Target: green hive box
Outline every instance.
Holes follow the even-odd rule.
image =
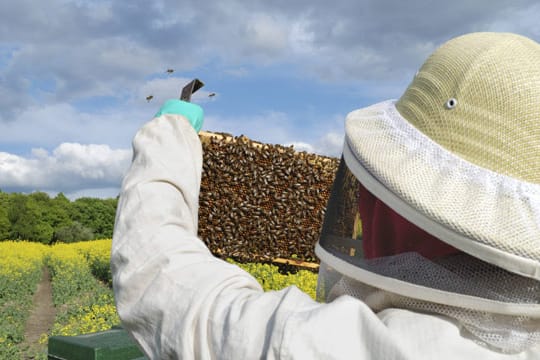
[[[146,358],[129,336],[126,331],[120,328],[113,328],[111,330],[76,336],[54,336],[49,338],[48,347],[48,360],[142,360]]]

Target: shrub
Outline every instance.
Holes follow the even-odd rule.
[[[71,225],[65,226],[61,228],[54,233],[54,239],[56,242],[71,243],[82,241],[93,240],[94,236],[92,229],[84,226],[75,220]]]

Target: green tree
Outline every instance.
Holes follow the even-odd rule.
[[[54,235],[54,240],[58,242],[70,243],[74,242],[91,240],[94,239],[94,235],[91,229],[82,225],[78,222],[74,221],[71,225],[65,226],[56,231]]]
[[[9,220],[8,212],[9,200],[8,194],[4,193],[0,191],[0,240],[4,240],[9,239],[11,224]]]
[[[99,239],[104,238],[111,238],[113,230],[117,203],[117,199],[106,199],[86,198],[79,198],[72,203],[72,208],[71,219],[80,223],[84,226],[93,230],[95,237]]]
[[[52,236],[54,231],[51,225],[47,223],[44,219],[43,213],[47,210],[45,205],[48,195],[41,193],[35,196],[26,196],[22,194],[12,194],[10,198],[10,205],[8,211],[8,217],[11,223],[10,238],[16,240],[22,240],[37,241],[48,245],[52,240]]]
[[[44,206],[45,206],[49,203],[50,199],[49,195],[47,193],[43,192],[34,192],[29,195],[28,196],[38,203],[39,203]]]
[[[41,192],[35,192],[29,195],[17,193],[4,193],[0,191],[0,240],[7,239],[37,241],[48,244],[54,241],[61,241],[66,242],[87,240],[95,238],[111,238],[113,230],[115,216],[118,199],[81,198],[72,202],[61,193],[52,198],[47,193]]]
[[[11,230],[10,239],[19,239],[19,230],[22,226],[24,214],[22,213],[26,212],[26,204],[27,200],[24,194],[13,193],[9,195],[8,212],[8,218],[10,222],[11,226]],[[17,224],[16,228],[13,227]]]
[[[73,225],[70,215],[71,209],[71,203],[69,199],[65,197],[64,193],[58,193],[55,198],[51,199],[48,211],[45,217],[47,222],[52,226],[55,232],[62,228]]]

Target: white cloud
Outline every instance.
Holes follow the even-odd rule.
[[[227,117],[215,116],[211,115],[206,117],[203,126],[204,130],[229,133],[235,136],[244,135],[256,141],[272,144],[282,144],[292,140],[294,129],[294,125],[286,113],[275,111],[266,111],[264,112],[247,116]]]
[[[284,144],[287,148],[288,147],[292,145],[295,151],[299,151],[300,152],[304,151],[310,153],[314,153],[314,148],[312,144],[301,142],[293,142]]]
[[[111,197],[118,192],[122,177],[129,166],[131,158],[131,150],[125,149],[113,149],[108,145],[69,143],[62,143],[51,151],[41,148],[33,148],[29,156],[16,155],[5,152],[0,152],[0,188],[4,191],[12,191],[29,192],[38,190],[52,193],[62,192],[71,198],[86,196]],[[294,145],[295,150],[332,156],[340,156],[343,135],[333,132],[326,133],[310,142],[299,140],[303,134],[298,133],[290,124],[290,120],[285,114],[277,112],[271,112],[248,119],[235,119],[237,122],[225,122],[221,119],[210,119],[210,123],[216,121],[227,126],[214,131],[221,131],[230,132],[236,135],[244,134],[255,140],[273,144]],[[252,132],[247,134],[240,131],[241,125],[246,121],[250,121]]]
[[[113,156],[113,148],[127,149],[137,129],[153,115],[165,100],[179,97],[181,89],[195,72],[220,87],[241,86],[249,110],[244,110],[240,101],[227,103],[233,96],[208,98],[211,85],[193,95],[193,101],[208,105],[205,129],[246,135],[256,140],[271,143],[292,144],[307,151],[337,156],[341,153],[343,116],[330,119],[327,105],[343,95],[335,84],[343,85],[352,93],[346,96],[362,104],[400,96],[416,70],[437,45],[455,36],[472,31],[513,31],[540,40],[540,6],[535,0],[490,0],[446,2],[347,0],[329,6],[327,1],[315,0],[246,2],[238,0],[222,1],[193,1],[156,0],[149,2],[127,2],[103,0],[53,0],[46,2],[19,0],[0,2],[3,25],[0,29],[0,45],[0,143],[3,149],[0,188],[9,181],[16,186],[63,184],[57,175],[75,179],[71,184],[73,193],[94,191],[84,187],[115,189],[102,176],[106,176],[105,161],[93,163],[89,157]],[[277,79],[285,85],[312,84],[318,99],[283,101],[275,107],[261,100],[260,91],[270,92],[273,85],[268,79]],[[66,144],[107,144],[110,149],[71,146]],[[335,91],[327,91],[319,81],[330,82]],[[175,69],[173,76],[165,74],[167,68]],[[34,148],[29,156],[23,149]],[[150,94],[154,97],[149,103],[145,100]]]
[[[244,135],[255,141],[271,144],[280,144],[286,146],[292,145],[298,151],[304,151],[329,156],[338,157],[341,155],[344,136],[343,131],[341,131],[344,117],[337,114],[320,121],[321,126],[317,128],[312,128],[308,125],[304,128],[300,125],[294,122],[287,114],[279,112],[267,112],[260,114],[231,118],[216,117],[212,116],[205,120],[204,130],[229,133],[235,136]]]
[[[167,0],[156,0],[149,4],[102,1],[58,0],[40,3],[30,0],[21,0],[14,2],[5,1],[0,4],[0,13],[4,15],[4,25],[0,31],[0,38],[10,39],[10,53],[4,56],[5,66],[0,62],[0,113],[6,120],[35,101],[29,93],[36,85],[36,81],[49,80],[55,84],[55,90],[47,92],[52,101],[68,102],[91,96],[128,96],[151,76],[173,67],[179,72],[203,68],[209,63],[223,63],[228,69],[244,69],[246,65],[295,64],[301,76],[310,76],[328,81],[363,81],[375,79],[391,83],[396,79],[401,81],[420,64],[435,46],[452,37],[471,30],[514,31],[538,38],[540,34],[538,19],[540,7],[535,1],[474,1],[461,0],[450,3],[434,3],[391,1],[382,3],[372,0],[360,2],[349,0],[330,7],[321,0],[286,2],[256,2],[248,4],[233,0],[222,3],[216,1],[179,3]]]
[[[74,200],[82,197],[101,198],[116,198],[119,194],[119,187],[112,187],[110,188],[97,188],[85,189],[69,192],[63,194],[71,200]],[[49,195],[52,196],[56,196],[57,192],[50,192]]]
[[[523,34],[527,34],[530,36],[535,37],[537,41],[540,40],[540,21],[539,23],[540,4],[536,3],[526,7],[516,7],[509,9],[505,16],[494,20],[491,24],[488,25],[486,30],[491,31],[498,31],[513,32]],[[519,22],[515,20],[519,18]]]
[[[307,54],[305,55],[313,54],[315,51],[314,45],[315,35],[309,28],[309,21],[305,18],[301,18],[294,22],[291,26],[289,36],[290,45],[292,50],[300,54]]]
[[[62,143],[50,153],[46,150],[41,148],[33,149],[29,158],[0,151],[0,189],[7,191],[14,191],[29,192],[37,190],[62,192],[67,193],[86,189],[105,188],[119,188],[123,175],[127,170],[131,160],[131,150],[121,149],[112,149],[107,145],[86,145],[75,143]]]
[[[288,47],[288,31],[286,23],[266,14],[255,14],[247,21],[246,28],[246,44],[250,47],[252,47],[254,52],[261,53],[268,55],[279,55]]]
[[[87,145],[83,145],[76,143],[63,143],[55,149],[50,157],[45,158],[52,165],[61,172],[65,172],[84,179],[95,180],[99,180],[104,182],[111,181],[117,181],[128,165],[131,157],[131,151],[127,150],[113,150],[107,145],[97,145],[93,144]]]
[[[288,146],[292,145],[296,151],[304,151],[310,153],[340,158],[343,148],[344,135],[340,133],[334,132],[330,132],[317,139],[313,143],[309,143],[298,141],[294,141],[283,145]]]
[[[321,138],[317,142],[315,146],[314,152],[330,156],[336,157],[340,157],[343,149],[344,135],[343,133],[331,132],[326,134]]]
[[[0,142],[5,146],[12,144],[30,144],[34,147],[52,148],[63,142],[96,143],[105,143],[115,147],[128,147],[138,127],[151,118],[156,109],[154,104],[150,105],[142,98],[139,106],[128,108],[117,108],[113,111],[102,110],[95,113],[87,113],[77,110],[74,106],[64,103],[60,103],[41,106],[32,106],[21,112],[11,121],[2,123],[2,131],[0,131]]]

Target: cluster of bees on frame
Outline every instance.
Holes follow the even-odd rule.
[[[242,262],[257,261],[271,261],[277,258],[296,259],[315,263],[314,245],[318,240],[324,217],[326,207],[339,161],[335,158],[295,151],[292,147],[257,143],[244,136],[235,137],[229,134],[217,133],[204,133],[200,135],[203,146],[203,169],[199,202],[199,236],[216,256],[224,258],[232,258]]]

